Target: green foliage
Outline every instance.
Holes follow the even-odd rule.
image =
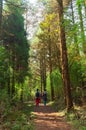
[[[4,85],[2,86],[8,87],[9,95],[11,95],[13,96],[15,92],[15,85],[18,84],[23,84],[25,80],[26,76],[28,76],[28,67],[29,49],[29,44],[27,40],[25,28],[24,30],[24,22],[23,11],[21,7],[21,5],[23,1],[19,0],[17,2],[12,0],[8,0],[10,1],[6,1],[4,8],[10,13],[5,16],[5,18],[3,15],[3,21],[2,25],[3,29],[2,34],[3,41],[3,45],[7,53],[6,58],[7,56],[6,61],[4,57],[4,63],[2,60],[3,66],[3,74],[0,70],[1,76],[1,77],[3,81],[0,86]],[[15,95],[16,96],[12,98],[14,98],[17,96]]]
[[[47,79],[47,86],[48,96],[49,100],[51,98],[51,94],[50,83],[50,78],[48,74]]]
[[[16,106],[10,106],[11,109],[8,110],[10,111],[6,114],[5,114],[3,122],[3,126],[5,130],[6,127],[6,129],[15,130],[29,130],[27,129],[32,130],[33,130],[33,124],[32,120],[29,119],[32,118],[32,113],[31,113],[33,110],[33,106],[31,105],[30,107],[29,104],[21,104],[17,103]]]
[[[72,58],[70,61],[70,67],[69,65],[70,72],[70,76],[72,87],[73,90],[72,95],[73,98],[76,103],[80,103],[81,102],[81,98],[82,92],[84,96],[86,93],[85,89],[83,89],[84,87],[84,83],[82,87],[82,81],[83,83],[86,82],[86,77],[85,68],[86,70],[85,56],[81,57],[83,56],[80,57],[79,55],[74,55],[74,52],[72,56],[71,54],[70,58]],[[73,50],[71,51],[73,52]]]
[[[73,128],[80,130],[86,130],[86,123],[82,124],[81,121],[81,120],[74,119],[72,120]],[[86,122],[86,121],[85,120],[85,122]]]
[[[85,61],[86,57],[86,56],[82,56],[81,61],[81,67],[82,77],[85,83],[86,81],[86,72],[85,74],[86,66],[86,59]]]
[[[61,74],[59,70],[60,69],[55,69],[57,70],[53,70],[52,75],[53,87],[54,85],[55,93],[56,97],[58,97],[63,93],[63,89],[62,80]]]
[[[57,69],[52,72],[52,77],[54,86],[61,85],[62,87],[62,81],[61,74],[59,70],[60,69]]]
[[[84,3],[84,0],[77,0],[76,4],[77,2],[77,5],[83,4],[81,3]]]
[[[14,125],[11,130],[17,130],[21,129],[21,124],[16,124],[18,123],[14,124]]]
[[[63,88],[62,81],[61,74],[59,70],[60,69],[55,69],[57,70],[53,70],[51,77],[52,76],[53,87],[54,85],[55,98],[56,99],[58,100],[58,96],[60,100],[61,95],[63,95]],[[49,97],[51,92],[50,85],[50,78],[48,74],[47,79],[47,90],[49,94]],[[63,99],[63,96],[62,97]],[[62,99],[61,98],[61,100],[62,100]]]
[[[51,38],[52,43],[53,42],[58,39],[58,33],[57,35],[58,29],[57,30],[58,22],[56,20],[57,15],[54,13],[47,15],[46,16],[44,21],[40,23],[40,27],[42,31],[41,31],[39,35],[37,35],[39,39],[39,41],[44,42],[42,43],[47,43],[47,45],[49,41]],[[49,38],[50,38],[50,39],[49,40]]]
[[[74,111],[69,112],[71,113],[66,113],[66,117],[67,121],[71,123],[73,127],[71,128],[75,130],[75,129],[80,130],[85,130],[86,128],[86,106],[78,107],[80,106],[74,106]]]
[[[6,82],[8,78],[9,70],[8,64],[9,65],[8,61],[9,63],[8,58],[8,53],[4,47],[2,46],[0,46],[0,88],[3,88],[4,90],[6,83]]]
[[[9,111],[11,111],[11,107],[10,102],[6,89],[0,89],[0,111],[1,117],[4,123],[4,121],[6,116],[8,115]],[[10,123],[8,121],[6,125],[8,125],[9,127]]]
[[[9,55],[12,57],[16,57],[16,61],[12,61],[11,64],[11,65],[13,69],[17,69],[17,75],[15,76],[19,76],[15,79],[19,81],[17,82],[24,82],[24,78],[27,74],[28,68],[28,59],[29,55],[28,50],[29,52],[29,46],[25,35],[24,24],[24,20],[21,14],[22,13],[20,13],[16,10],[15,9],[15,14],[13,14],[9,15],[5,21],[5,23],[8,23],[4,25],[4,28],[6,28],[7,34],[5,33],[3,34],[5,38],[4,40],[5,44],[9,43],[9,47],[11,48],[12,53]],[[13,68],[14,64],[16,68]],[[16,21],[13,20],[16,19]],[[15,47],[15,51],[14,49]]]

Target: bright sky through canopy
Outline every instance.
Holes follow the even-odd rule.
[[[29,0],[31,4],[32,3],[36,3],[38,1],[36,0]]]
[[[29,6],[28,11],[28,18],[29,24],[27,24],[27,27],[28,39],[31,39],[34,35],[35,37],[35,34],[37,31],[39,27],[39,23],[43,20],[43,12],[44,8],[43,3],[38,1],[39,0],[26,0],[29,1],[29,5],[28,8]]]

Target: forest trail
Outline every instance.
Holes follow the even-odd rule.
[[[54,111],[50,105],[45,106],[42,104],[39,105],[41,106],[35,106],[34,111],[35,119],[34,117],[35,130],[71,130],[71,128],[70,124],[69,124],[65,121],[64,117],[59,114],[59,113]]]

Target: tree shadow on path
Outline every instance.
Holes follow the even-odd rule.
[[[65,122],[67,121],[64,120],[64,117],[59,115],[57,111],[56,113],[52,108],[51,106],[47,105],[48,106],[43,106],[43,104],[40,104],[40,106],[35,106],[34,109],[35,120],[34,118],[35,129],[33,130],[71,130],[71,128],[69,124]]]

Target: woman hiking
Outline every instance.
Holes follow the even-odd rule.
[[[35,98],[36,106],[39,106],[40,100],[40,94],[39,89],[37,89],[35,94]]]

